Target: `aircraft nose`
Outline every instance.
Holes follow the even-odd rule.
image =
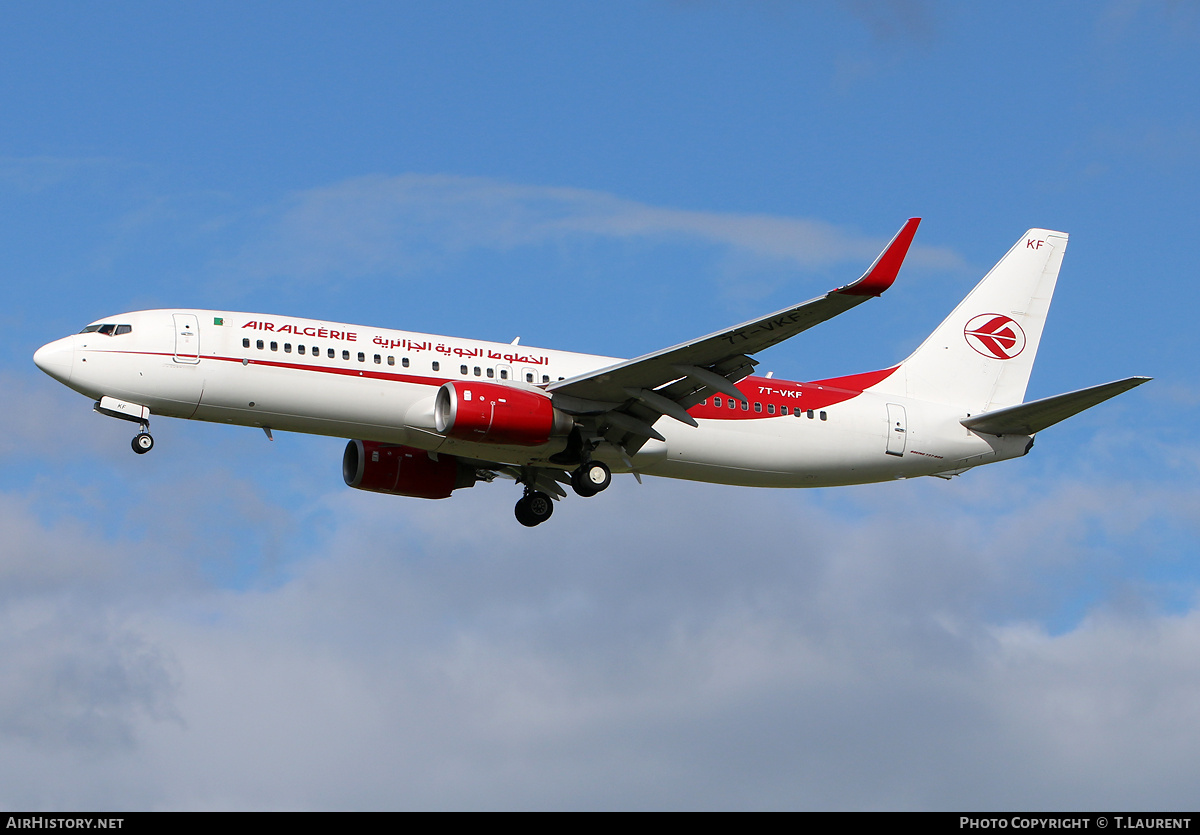
[[[36,365],[44,372],[63,383],[68,383],[73,369],[74,341],[72,337],[67,337],[44,345],[35,352],[33,359]]]

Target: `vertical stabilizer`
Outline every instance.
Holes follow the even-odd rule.
[[[1067,233],[1032,228],[1020,239],[946,319],[900,367],[899,371],[873,390],[920,399],[957,405],[972,414],[1022,403],[1068,239]]]

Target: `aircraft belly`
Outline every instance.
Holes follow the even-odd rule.
[[[305,370],[268,368],[254,364],[219,364],[208,361],[213,369],[195,418],[291,431],[401,443],[407,443],[412,432],[405,426],[409,411],[415,402],[430,397],[430,386],[396,381],[368,379],[346,375],[334,375]]]
[[[888,454],[886,408],[868,399],[857,408],[827,409],[827,420],[785,417],[756,420],[702,421],[699,428],[669,426],[666,433],[669,452],[661,462],[643,468],[648,474],[718,483],[752,486],[795,487],[848,485],[928,475],[951,468],[948,463],[972,456],[986,455],[996,461],[993,445],[965,433],[918,431],[924,416],[915,409],[909,427],[909,450],[902,456]]]
[[[881,448],[877,457],[867,454],[863,443],[847,433],[818,422],[814,425],[806,419],[777,418],[760,420],[724,421],[703,421],[699,428],[673,427],[667,436],[668,453],[661,462],[645,469],[650,474],[728,484],[788,487],[851,483],[872,478],[873,473],[885,472],[895,465],[877,459],[882,456],[881,442],[874,445]]]

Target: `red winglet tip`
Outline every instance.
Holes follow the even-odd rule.
[[[879,296],[892,285],[906,256],[922,218],[910,218],[868,270],[858,281],[839,289],[835,292],[850,295]]]

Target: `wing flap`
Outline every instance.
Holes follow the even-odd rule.
[[[1031,435],[1146,382],[1153,378],[1138,376],[1108,383],[971,416],[960,421],[962,425],[974,431],[994,435],[1024,434]]]

